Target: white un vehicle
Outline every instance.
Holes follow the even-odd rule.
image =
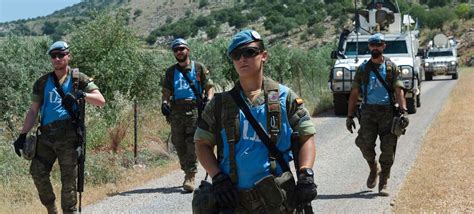
[[[411,30],[410,26],[417,23],[408,15],[404,15],[402,21],[402,15],[396,7],[392,3],[387,0],[376,0],[368,4],[366,9],[362,10],[356,12],[356,25],[352,31],[346,30],[340,35],[338,46],[338,50],[331,53],[331,58],[335,59],[335,63],[330,72],[329,82],[329,86],[333,94],[333,102],[336,115],[346,115],[349,96],[353,79],[358,66],[363,62],[370,59],[371,55],[368,49],[368,37],[373,34],[378,32],[384,34],[386,46],[383,55],[390,58],[400,69],[405,89],[408,113],[416,113],[417,109],[421,105],[420,101],[421,83],[423,73],[421,63],[421,58],[423,55],[423,50],[419,48],[419,34],[418,30]]]
[[[433,76],[446,75],[450,75],[454,79],[458,79],[458,66],[456,44],[454,40],[449,40],[448,37],[443,34],[437,34],[433,40],[433,44],[428,50],[424,59],[424,63],[423,63],[425,75],[425,80],[432,80]]]

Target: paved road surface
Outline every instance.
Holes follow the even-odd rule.
[[[439,112],[456,82],[443,77],[438,77],[433,81],[423,82],[421,100],[422,106],[415,115],[410,115],[410,125],[406,134],[399,139],[396,156],[388,186],[391,193],[391,197],[378,197],[376,187],[373,191],[368,189],[365,184],[369,171],[368,166],[354,142],[356,135],[345,131],[345,117],[335,117],[331,111],[323,113],[313,119],[317,132],[317,158],[314,170],[319,194],[318,199],[312,203],[315,212],[320,213],[389,213],[391,209],[390,205],[400,189],[406,175],[414,163],[417,154],[421,146],[421,142],[431,123]],[[191,213],[191,206],[192,194],[183,194],[180,189],[184,174],[180,171],[174,171],[161,178],[151,181],[144,185],[109,198],[84,208],[83,213]],[[204,174],[201,167],[197,178],[203,178]]]

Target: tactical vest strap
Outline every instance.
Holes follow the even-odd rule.
[[[73,85],[73,91],[77,91],[79,88],[79,80],[80,76],[79,72],[79,68],[76,68],[72,69]]]
[[[238,180],[237,173],[237,169],[235,157],[235,145],[239,140],[239,129],[240,125],[239,110],[238,108],[232,100],[232,98],[228,92],[224,92],[218,95],[222,98],[217,98],[216,101],[221,103],[216,105],[215,113],[219,111],[222,113],[218,113],[223,120],[219,119],[225,130],[227,140],[229,147],[230,176],[233,183],[237,184]],[[220,140],[220,146],[218,143],[218,153],[220,152],[223,158],[223,152],[222,137]],[[221,128],[218,130],[216,130],[217,133],[221,138],[220,134]]]
[[[266,102],[267,112],[267,128],[269,132],[272,143],[276,144],[278,142],[278,138],[280,130],[281,122],[281,110],[280,101],[279,84],[271,80],[266,78],[264,81],[264,89]]]
[[[279,131],[280,133],[281,119],[281,112],[280,101],[279,84],[268,78],[264,78],[264,91],[266,103],[267,117],[267,130],[269,130],[270,139],[273,144],[276,145],[278,141]],[[270,156],[270,164],[272,172],[276,172],[276,157]]]

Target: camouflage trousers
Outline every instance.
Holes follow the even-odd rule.
[[[182,170],[187,173],[193,173],[197,172],[197,158],[195,152],[195,147],[193,139],[197,126],[198,112],[196,108],[189,110],[179,110],[173,109],[171,116],[171,136],[172,142],[177,152]]]
[[[364,105],[362,111],[361,115],[360,128],[356,140],[356,144],[360,149],[365,159],[369,162],[375,162],[376,154],[375,150],[377,137],[379,137],[381,142],[380,147],[381,153],[379,158],[379,162],[383,173],[389,174],[394,161],[397,142],[397,136],[391,133],[391,128],[393,117],[393,108],[389,105]]]
[[[30,170],[33,180],[38,192],[41,203],[47,207],[53,205],[56,199],[50,179],[50,173],[57,158],[59,164],[62,188],[61,189],[61,207],[64,213],[72,213],[76,211],[76,206],[77,202],[76,193],[77,163],[76,143],[77,139],[76,134],[70,122],[60,121],[55,121],[46,129],[40,129],[42,132],[38,139],[37,149],[35,158],[31,162]]]

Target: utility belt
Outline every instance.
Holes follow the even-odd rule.
[[[45,125],[40,126],[39,129],[41,131],[41,135],[42,134],[54,133],[59,132],[74,131],[74,125],[71,119],[66,119],[62,120],[58,120]]]
[[[371,104],[363,104],[362,107],[363,110],[371,110],[380,111],[393,110],[394,106],[393,106],[389,104],[385,105]]]
[[[287,211],[291,212],[295,207],[296,202],[295,197],[295,181],[291,172],[286,172],[277,177],[269,175],[256,182],[254,188],[238,191],[240,203],[238,209],[242,209],[248,212],[265,213],[280,213],[283,211]],[[198,214],[219,213],[219,206],[212,191],[212,184],[204,180],[203,180],[198,188],[194,191],[192,203],[193,213]]]
[[[174,100],[172,104],[172,110],[183,111],[189,111],[193,110],[197,108],[197,101],[195,100],[185,99],[181,99],[179,100]]]

